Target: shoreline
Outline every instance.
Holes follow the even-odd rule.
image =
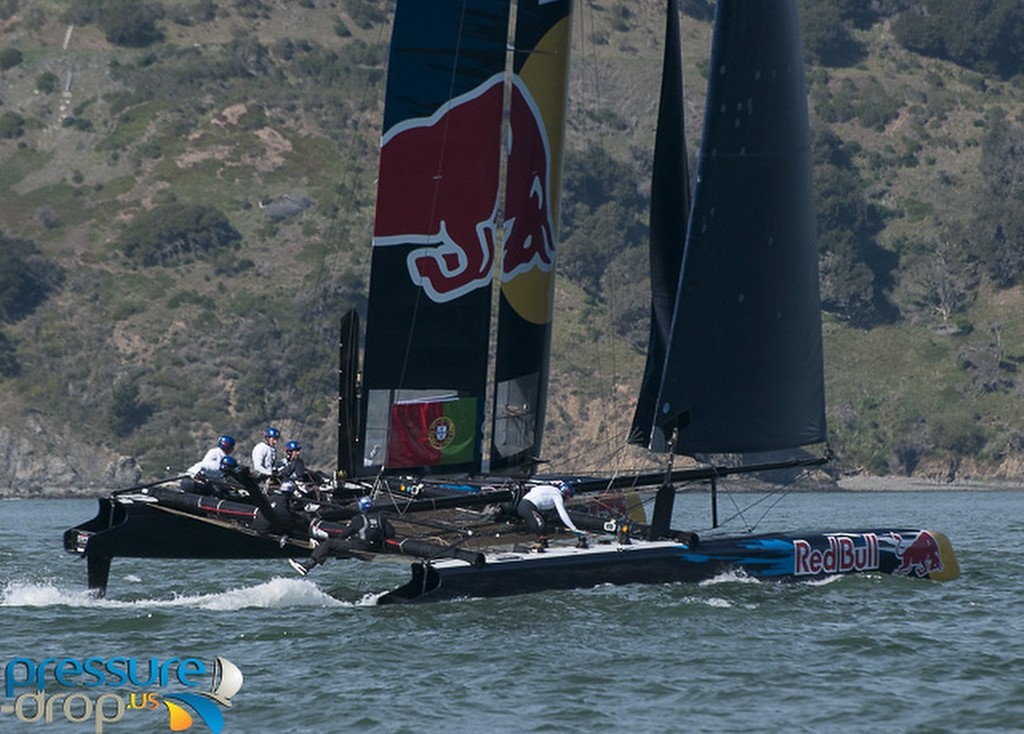
[[[836,483],[839,490],[869,492],[908,491],[1015,491],[1024,490],[1024,479],[975,479],[947,481],[932,480],[923,478],[891,476],[854,475],[839,478]]]

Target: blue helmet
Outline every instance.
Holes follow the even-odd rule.
[[[265,429],[264,434],[265,438],[280,438],[281,432],[275,427],[271,426]]]
[[[229,453],[235,448],[235,440],[232,436],[224,434],[218,438],[218,445],[225,453]]]
[[[574,487],[570,483],[562,481],[559,485],[559,489],[564,497],[570,497],[574,496],[575,492]]]
[[[302,447],[298,441],[289,441],[285,447],[287,452],[299,451]]]
[[[358,503],[358,507],[361,512],[365,512],[371,509],[373,504],[371,497],[367,496],[359,497]]]
[[[238,471],[239,465],[237,460],[232,456],[224,456],[220,462],[220,470],[225,474],[234,474]]]

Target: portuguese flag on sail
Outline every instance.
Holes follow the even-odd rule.
[[[397,402],[391,406],[387,450],[387,468],[409,468],[468,463],[474,461],[477,442],[477,398],[456,398]]]

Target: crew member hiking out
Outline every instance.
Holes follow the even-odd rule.
[[[286,483],[279,488],[268,492],[261,487],[257,478],[245,467],[239,467],[232,457],[226,457],[235,463],[232,467],[225,467],[225,476],[237,481],[247,492],[252,503],[256,506],[258,511],[253,523],[253,529],[260,533],[278,533],[304,539],[308,531],[310,516],[303,508],[304,502],[299,498],[293,496],[294,483]]]
[[[371,512],[373,505],[370,497],[364,496],[357,501],[360,514],[353,517],[341,531],[332,537],[317,528],[315,524],[311,528],[311,536],[323,538],[309,556],[305,560],[289,559],[289,564],[303,577],[330,555],[344,555],[350,551],[385,552],[385,543],[394,538],[394,529],[379,511]]]

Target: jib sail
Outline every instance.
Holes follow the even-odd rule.
[[[814,227],[809,126],[796,0],[765,2],[719,0],[716,11],[704,128],[696,182],[662,385],[656,408],[658,425],[678,429],[677,453],[742,453],[795,447],[825,440],[823,369],[818,278],[818,255]]]

